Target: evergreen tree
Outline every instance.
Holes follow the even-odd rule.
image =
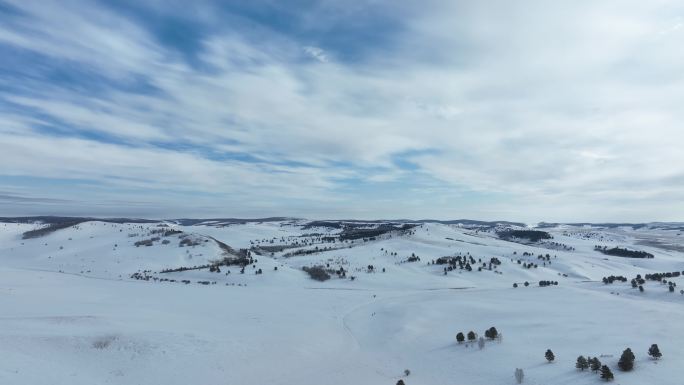
[[[648,354],[655,359],[659,359],[662,355],[657,344],[652,344],[648,351]]]
[[[457,341],[459,344],[463,342],[464,342],[465,338],[464,334],[461,332],[459,332],[456,336]]]
[[[635,357],[630,348],[627,348],[622,354],[620,360],[618,361],[618,365],[621,370],[626,371],[630,371],[633,369]]]
[[[550,349],[547,349],[546,353],[545,354],[545,358],[546,358],[548,362],[550,362],[554,361],[555,357],[553,353]]]
[[[623,351],[623,356],[624,356],[630,359],[629,360],[633,361],[635,360],[635,356],[631,350],[631,348],[628,348]]]
[[[600,370],[601,368],[601,363],[597,357],[593,357],[590,361],[590,366],[592,371],[596,372]]]
[[[405,385],[404,381],[401,379],[397,381],[396,385]]]
[[[610,381],[614,379],[613,373],[611,371],[609,367],[605,365],[603,365],[600,370],[600,377],[606,381]]]
[[[498,332],[495,327],[490,327],[492,328],[487,329],[484,334],[486,335],[484,336],[490,339],[494,339],[497,337],[498,333]]]
[[[586,358],[582,356],[577,357],[576,368],[580,369],[582,371],[588,368],[589,366],[589,364]]]
[[[468,341],[472,341],[476,340],[476,336],[474,332],[473,331],[469,331],[467,335],[467,337]]]

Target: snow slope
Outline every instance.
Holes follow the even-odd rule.
[[[543,229],[572,250],[551,249],[549,244],[522,244],[500,240],[492,230],[431,223],[375,237],[344,242],[323,240],[340,234],[339,228],[304,228],[304,222],[259,222],[222,226],[181,226],[170,223],[124,224],[90,221],[34,239],[22,239],[22,233],[41,225],[0,223],[0,384],[187,384],[394,384],[402,377],[407,384],[514,384],[513,369],[524,368],[527,384],[600,384],[598,375],[573,368],[578,355],[597,356],[612,368],[618,384],[679,384],[684,371],[679,363],[684,355],[684,331],[679,324],[684,312],[681,277],[667,278],[678,285],[672,294],[663,283],[647,281],[643,294],[626,283],[602,284],[601,277],[684,271],[684,258],[677,230],[559,226]],[[226,256],[216,239],[238,250],[252,247],[253,265],[220,267],[220,274],[203,269],[163,273],[163,269],[209,264]],[[493,268],[448,271],[431,262],[441,256],[464,255],[485,262],[496,256],[502,263]],[[472,330],[480,334],[493,325],[504,335],[501,341],[489,341],[481,351],[473,344],[456,344],[455,334]],[[653,253],[654,259],[632,259],[605,255],[593,250],[595,245],[628,247]],[[344,268],[348,276],[321,282],[311,280],[301,267],[315,265]],[[636,370],[627,373],[617,370],[618,355],[629,346],[637,355]],[[655,362],[645,354],[651,343],[658,343],[664,356]],[[553,349],[557,360],[548,364],[544,358],[545,349]],[[144,270],[150,280],[134,280],[130,275]],[[558,281],[558,285],[538,287],[539,280]],[[158,236],[150,247],[134,244]],[[194,246],[179,246],[185,237],[196,241]],[[160,229],[180,231],[164,237]],[[544,262],[537,256],[549,253],[550,259]],[[420,261],[406,262],[414,254]],[[523,268],[529,262],[538,267]]]

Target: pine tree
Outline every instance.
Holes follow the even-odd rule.
[[[586,358],[582,356],[577,357],[576,368],[580,369],[582,371],[588,368],[589,366],[589,364]]]
[[[613,374],[608,366],[604,365],[603,365],[600,370],[600,377],[606,381],[610,381],[614,379],[614,378]]]
[[[595,372],[599,371],[601,368],[601,363],[597,357],[593,357],[590,361],[591,370]]]
[[[658,359],[662,356],[662,353],[661,353],[657,344],[652,344],[648,351],[648,354],[653,358],[657,360]]]
[[[630,348],[627,348],[622,354],[620,360],[618,361],[618,365],[621,370],[626,371],[630,371],[633,369],[635,357]]]
[[[401,379],[395,384],[398,385],[405,385],[404,381]]]
[[[548,362],[550,362],[554,361],[555,357],[553,353],[550,349],[547,349],[546,353],[545,354],[545,358],[546,358]]]
[[[623,356],[627,357],[627,358],[633,362],[635,360],[635,356],[631,350],[631,348],[628,348],[623,351]]]
[[[473,331],[469,331],[467,335],[467,337],[468,341],[472,341],[476,340],[476,336],[474,332]]]
[[[498,333],[497,329],[494,327],[490,327],[492,328],[487,329],[484,334],[486,335],[484,336],[490,339],[494,339],[497,337]]]
[[[459,344],[463,342],[464,342],[465,338],[464,334],[461,332],[459,332],[456,336],[457,341]]]

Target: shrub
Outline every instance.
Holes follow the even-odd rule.
[[[456,335],[456,339],[458,343],[460,343],[464,342],[465,338],[464,334],[461,332],[460,332]]]
[[[154,242],[153,238],[151,239],[147,239],[138,241],[133,244],[137,247],[142,246],[153,246],[153,242]]]
[[[514,375],[518,384],[520,384],[522,383],[524,378],[524,374],[523,369],[519,368],[516,368],[515,371]]]
[[[468,341],[472,341],[476,340],[476,335],[473,331],[469,331],[467,335],[467,337]]]
[[[485,331],[485,337],[489,338],[490,339],[494,339],[497,337],[498,333],[498,332],[495,327],[492,327]]]
[[[116,340],[116,336],[105,336],[98,338],[92,342],[92,347],[96,349],[103,350],[107,348]]]
[[[555,357],[553,353],[550,349],[547,349],[546,353],[545,351],[545,358],[546,358],[548,362],[550,362],[554,361]]]
[[[648,351],[648,353],[651,357],[655,359],[659,359],[662,355],[662,354],[659,350],[659,348],[657,344],[652,344]]]
[[[303,270],[308,273],[311,278],[318,281],[325,281],[331,278],[331,277],[327,272],[322,266],[318,266],[308,267],[304,266]]]

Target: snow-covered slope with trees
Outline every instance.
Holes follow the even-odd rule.
[[[401,379],[407,384],[514,384],[514,369],[522,368],[526,384],[594,384],[602,381],[598,373],[574,368],[578,355],[596,357],[612,370],[617,384],[679,384],[683,372],[679,363],[684,355],[684,331],[679,324],[684,314],[684,257],[682,224],[621,225],[547,224],[532,229],[509,223],[478,223],[317,221],[278,218],[261,221],[204,221],[176,220],[149,222],[86,220],[60,228],[27,220],[0,222],[0,384],[175,384],[198,383],[227,384],[395,384]],[[480,348],[475,341],[456,342],[456,333],[473,331],[480,337],[492,326],[500,334]],[[637,357],[632,372],[618,369],[619,356],[629,346]],[[629,258],[606,251],[615,249],[642,252],[654,258]],[[657,343],[663,355],[658,361],[647,356],[648,347]],[[551,348],[556,359],[548,363],[543,353]]]

